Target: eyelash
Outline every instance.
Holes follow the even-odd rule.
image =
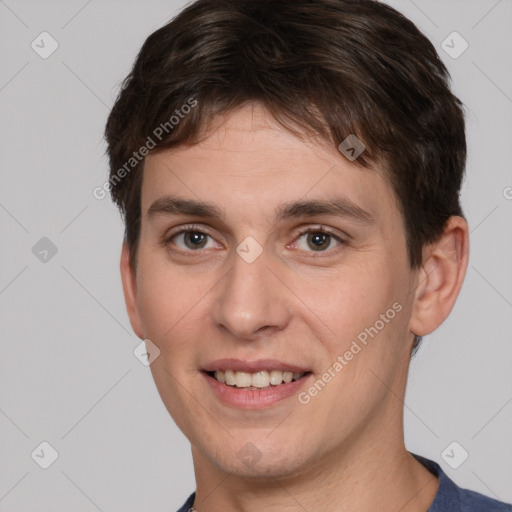
[[[348,242],[321,226],[317,227],[310,227],[295,234],[294,241],[298,240],[305,235],[312,233],[315,234],[324,234],[330,236],[340,244],[335,248],[324,251],[302,251],[300,252],[310,253],[309,257],[315,258],[322,257],[322,254],[326,254],[331,255],[338,252],[341,247],[348,245]],[[212,235],[195,225],[186,225],[179,230],[166,237],[162,241],[162,245],[166,247],[171,243],[172,239],[181,234],[194,232],[193,233],[205,234],[213,239]],[[196,251],[192,250],[185,251],[180,249],[176,250],[172,249],[176,252],[189,255],[197,252],[197,253],[201,252],[200,248]]]

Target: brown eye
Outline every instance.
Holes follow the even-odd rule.
[[[183,233],[184,237],[183,239],[187,247],[191,249],[204,248],[208,235],[200,232],[191,231]]]
[[[344,243],[340,238],[335,235],[322,230],[316,230],[308,230],[300,234],[297,243],[297,248],[306,252],[328,252],[326,251]]]
[[[195,230],[182,230],[168,238],[165,245],[173,245],[182,251],[187,252],[197,251],[203,249],[214,248],[216,246],[211,236],[203,232]]]
[[[329,247],[331,240],[331,236],[325,233],[317,232],[319,233],[307,233],[307,243],[309,247],[315,251],[320,251]]]

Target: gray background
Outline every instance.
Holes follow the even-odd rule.
[[[105,182],[108,167],[102,137],[105,121],[118,89],[145,38],[171,18],[185,3],[181,1],[40,1],[0,0],[0,49],[1,165],[0,212],[2,255],[0,270],[0,309],[2,332],[0,415],[1,438],[0,511],[174,511],[194,488],[190,448],[161,403],[149,370],[131,353],[140,341],[131,331],[125,311],[118,268],[122,229],[121,219],[108,198],[96,200],[91,191]],[[455,92],[467,106],[469,158],[462,199],[471,228],[471,258],[466,281],[452,315],[439,330],[427,337],[412,365],[405,405],[406,445],[410,450],[436,460],[457,484],[512,502],[512,351],[511,214],[512,206],[511,145],[512,77],[510,62],[512,7],[511,0],[394,1],[389,2],[409,17],[430,37],[452,74]],[[469,48],[455,60],[442,49],[441,42],[455,30],[469,43]],[[458,469],[452,469],[441,456],[446,447],[456,440],[470,455]],[[60,47],[44,60],[30,46],[42,31],[48,31]],[[30,455],[46,440],[60,455],[48,469],[42,469]],[[31,250],[43,236],[57,246],[57,253],[43,262]],[[460,50],[460,41],[449,44]],[[49,454],[39,450],[41,460]]]

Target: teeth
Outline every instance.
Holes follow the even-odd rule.
[[[226,370],[225,373],[225,383],[229,385],[236,385],[236,381],[235,372],[228,370]]]
[[[272,370],[270,371],[261,371],[254,373],[228,370],[224,371],[219,370],[214,373],[215,379],[222,383],[239,388],[250,388],[259,389],[282,384],[297,380],[302,377],[305,373],[296,373],[289,371]]]
[[[261,388],[268,387],[270,383],[269,373],[266,371],[262,371],[252,374],[251,381],[252,386],[257,388]]]
[[[250,373],[242,372],[235,372],[235,383],[236,387],[240,388],[245,387],[250,387],[252,384],[252,380],[251,375]]]
[[[283,372],[276,370],[272,370],[269,375],[270,379],[270,384],[274,385],[278,385],[281,384],[282,380]]]

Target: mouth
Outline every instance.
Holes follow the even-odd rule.
[[[208,371],[206,374],[218,382],[234,388],[256,391],[266,389],[297,381],[312,372],[294,372],[290,370],[263,370],[255,372],[238,371],[229,369],[225,370]]]
[[[269,359],[249,362],[236,359],[224,359],[212,363],[201,370],[207,382],[208,387],[221,402],[232,407],[248,409],[261,409],[273,406],[284,400],[297,394],[313,374],[307,368]]]

